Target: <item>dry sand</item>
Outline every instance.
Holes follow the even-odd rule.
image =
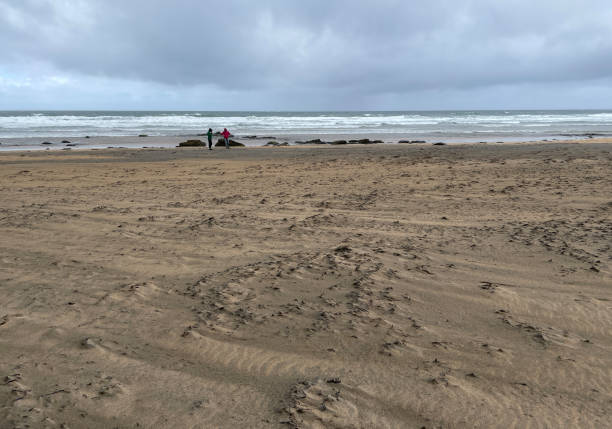
[[[126,428],[289,427],[503,427],[612,427],[612,143],[512,145],[316,147],[215,150],[120,150],[0,154],[0,427]]]

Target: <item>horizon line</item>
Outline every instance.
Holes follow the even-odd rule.
[[[226,110],[201,110],[179,109],[78,109],[0,109],[0,112],[205,112],[209,113],[228,112],[246,112],[269,113],[279,112],[286,113],[314,113],[337,112],[355,113],[372,112],[445,112],[496,111],[512,112],[525,111],[612,111],[612,108],[556,108],[552,109],[540,108],[529,108],[521,109],[517,108],[473,109],[391,109],[373,109],[369,110],[355,109],[304,110],[297,110],[293,109],[281,110],[274,109],[270,110],[249,109],[245,110],[234,109]]]

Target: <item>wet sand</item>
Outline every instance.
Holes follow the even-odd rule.
[[[200,140],[206,142],[206,136],[201,134],[175,136],[91,136],[86,138],[82,136],[29,137],[17,138],[0,138],[0,153],[7,151],[41,151],[106,149],[110,148],[129,149],[152,148],[175,148],[181,142],[192,139]],[[480,136],[478,141],[473,138],[441,136],[407,136],[406,134],[389,132],[369,133],[348,133],[334,132],[336,133],[252,135],[239,134],[231,138],[248,147],[256,147],[265,146],[268,142],[285,143],[292,145],[301,145],[305,142],[317,139],[323,142],[346,141],[365,139],[391,144],[396,144],[401,141],[433,143],[442,142],[450,144],[467,144],[526,143],[536,143],[536,141],[529,141],[529,137],[506,136],[506,137],[487,135]],[[555,143],[584,140],[590,142],[612,141],[610,137],[599,136],[595,134],[586,134],[591,137],[581,136],[557,136],[541,137],[540,143]],[[214,143],[221,137],[215,133]]]
[[[218,149],[210,152],[201,148],[0,153],[0,427],[229,427],[505,427],[608,427],[612,425],[612,142],[436,146],[408,145]]]

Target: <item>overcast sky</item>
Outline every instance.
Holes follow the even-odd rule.
[[[612,0],[226,0],[220,1],[170,0],[0,0],[0,109],[329,110],[373,110],[569,108],[612,108]]]

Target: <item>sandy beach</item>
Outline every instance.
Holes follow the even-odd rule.
[[[612,143],[606,139],[567,143],[452,145],[363,145],[319,147],[304,146],[205,150],[201,148],[14,152],[0,152],[0,427],[13,428],[266,428],[270,427],[331,428],[612,427]]]

